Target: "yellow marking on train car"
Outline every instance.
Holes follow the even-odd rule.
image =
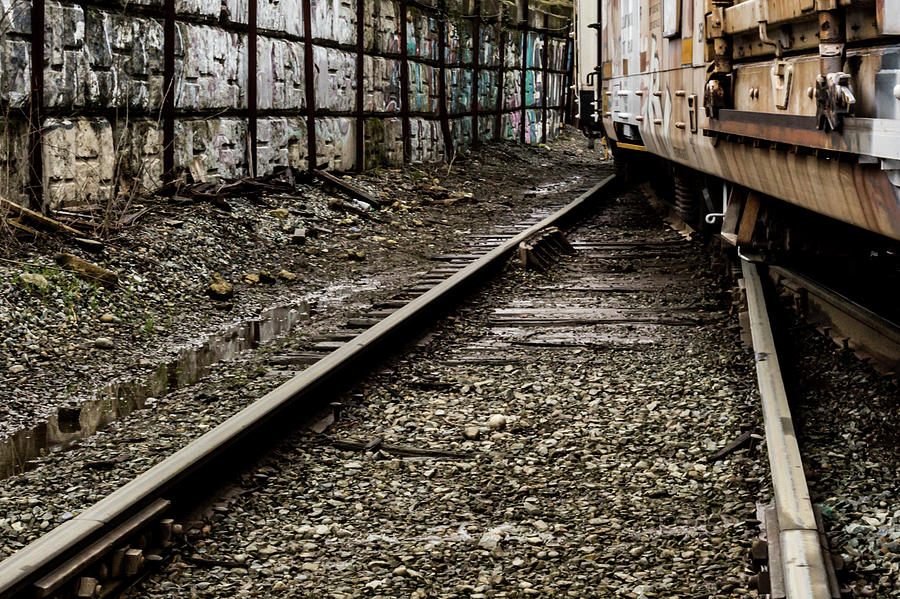
[[[688,65],[692,64],[693,60],[693,38],[688,38],[682,39],[682,57],[681,59],[682,65]]]
[[[617,142],[616,147],[622,149],[638,151],[647,151],[645,146],[636,144]]]

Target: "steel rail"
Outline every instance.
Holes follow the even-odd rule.
[[[778,266],[769,266],[769,277],[792,293],[802,297],[805,304],[804,309],[810,322],[815,325],[824,325],[834,330],[839,335],[848,338],[847,346],[863,358],[868,358],[875,369],[883,374],[895,374],[900,372],[900,325],[883,317],[836,291],[802,274]]]
[[[175,496],[178,485],[190,486],[201,471],[253,436],[253,432],[270,424],[304,399],[309,400],[318,392],[323,394],[331,386],[345,387],[366,360],[370,364],[384,355],[385,348],[398,341],[415,326],[433,319],[448,302],[470,288],[492,270],[501,266],[522,241],[545,227],[562,224],[584,208],[616,178],[611,175],[559,211],[501,244],[300,373],[70,520],[57,527],[0,563],[0,598],[18,596],[58,569],[66,569],[73,577],[79,573],[68,564],[79,555],[89,553],[92,560],[100,559],[91,550],[100,539],[105,546],[113,546],[108,536],[136,515],[171,494]]]
[[[786,392],[782,378],[760,276],[755,265],[742,258],[741,263],[744,278],[758,381],[765,427],[766,442],[775,498],[775,508],[780,532],[779,537],[786,599],[832,599],[816,520],[808,489]]]

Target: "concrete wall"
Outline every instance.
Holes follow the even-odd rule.
[[[366,0],[364,30],[364,166],[356,163],[356,20],[358,0],[311,0],[314,73],[311,84],[305,79],[302,0],[257,0],[256,73],[249,73],[248,0],[175,0],[174,159],[177,171],[196,173],[209,180],[237,178],[249,174],[248,76],[257,80],[257,156],[259,175],[285,164],[307,169],[306,85],[314,85],[317,164],[339,171],[403,163],[400,4],[392,0]],[[146,190],[161,185],[163,158],[163,0],[47,0],[46,11],[42,134],[43,194],[46,207],[105,202],[136,180]],[[556,135],[560,121],[566,65],[565,21],[553,18],[549,34],[508,29],[501,35],[498,1],[482,1],[484,19],[477,42],[470,8],[449,0],[445,58],[446,103],[453,150],[464,151],[473,141],[473,107],[479,107],[478,132],[480,140],[518,139],[524,122],[527,143],[543,141],[543,95],[547,95],[547,139]],[[26,202],[30,169],[28,132],[31,68],[31,0],[0,0],[0,100],[6,111],[0,145],[0,195]],[[409,6],[406,24],[409,79],[410,161],[415,163],[445,160],[446,148],[440,120],[438,12],[421,2]],[[548,81],[543,81],[542,43],[548,38]],[[530,26],[543,26],[543,15],[534,12]],[[477,84],[473,86],[475,51],[480,64]],[[498,97],[504,111],[497,115]],[[522,85],[526,109],[522,110]]]

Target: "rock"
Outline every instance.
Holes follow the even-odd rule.
[[[259,271],[258,278],[261,283],[268,284],[274,284],[276,281],[275,277],[266,271]]]
[[[13,374],[17,374],[22,372],[26,370],[26,367],[20,364],[15,364],[9,368],[9,372]]]
[[[297,275],[285,269],[283,269],[275,275],[280,279],[287,281],[292,281],[296,279]]]
[[[215,300],[221,300],[219,301],[230,299],[233,295],[233,286],[228,282],[218,277],[215,281],[208,286],[206,292],[208,296]]]
[[[495,430],[500,430],[505,428],[507,424],[507,419],[505,415],[499,414],[495,414],[490,417],[487,425],[490,429]]]
[[[479,427],[471,426],[464,429],[464,438],[471,440],[477,440],[480,435]]]
[[[19,278],[22,282],[35,287],[42,291],[49,289],[50,283],[43,275],[24,272],[19,274]]]
[[[245,273],[242,277],[242,281],[247,284],[255,284],[260,282],[260,275],[255,273]]]
[[[104,313],[100,318],[101,323],[116,323],[120,321],[120,319],[112,314],[108,313]]]
[[[305,243],[307,239],[308,235],[307,229],[303,228],[296,228],[293,233],[290,240],[292,244],[301,245]]]
[[[364,251],[355,249],[348,249],[345,255],[346,258],[352,260],[362,261],[366,259],[366,254]]]
[[[498,547],[503,537],[503,532],[498,529],[493,529],[484,533],[478,543],[478,546],[489,551],[492,551]]]
[[[114,349],[115,347],[113,340],[107,337],[100,337],[95,339],[93,344],[95,348],[102,349]]]
[[[278,208],[270,211],[269,210],[269,214],[275,217],[280,219],[284,219],[288,218],[289,214],[290,214],[288,210],[284,208]]]

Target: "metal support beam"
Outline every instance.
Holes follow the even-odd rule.
[[[175,19],[175,0],[164,0],[163,43],[163,108],[162,112],[163,130],[163,166],[162,179],[164,183],[171,183],[174,179],[174,99],[175,93],[174,82]]]
[[[258,176],[257,147],[257,16],[257,0],[248,0],[248,76],[247,81],[248,121],[249,152],[248,163],[250,176]]]
[[[304,79],[307,114],[307,136],[308,158],[308,170],[312,172],[318,168],[317,157],[316,130],[316,99],[315,88],[314,55],[312,40],[312,29],[311,0],[303,0],[302,6],[303,14],[304,46],[304,66],[305,75]]]
[[[29,154],[30,160],[29,199],[33,208],[42,211],[44,198],[43,179],[43,149],[42,138],[44,87],[44,54],[45,32],[45,0],[33,0],[31,15],[31,96],[29,120]]]

